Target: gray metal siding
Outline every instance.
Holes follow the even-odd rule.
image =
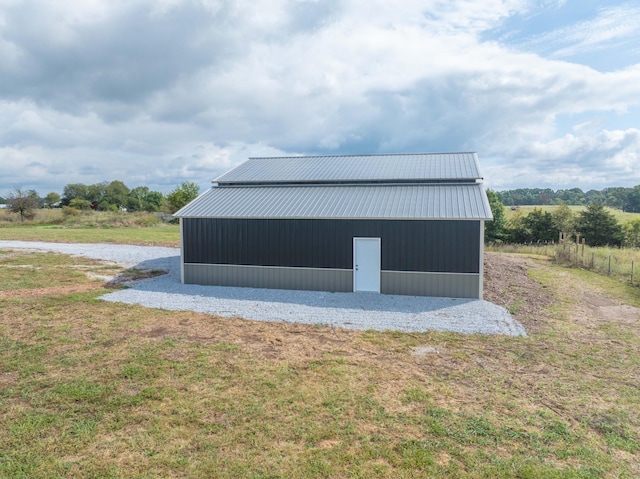
[[[222,264],[345,269],[353,269],[353,237],[381,237],[382,270],[398,271],[451,272],[458,273],[478,273],[480,252],[480,221],[409,221],[399,220],[387,221],[365,220],[315,220],[183,218],[184,263]]]
[[[257,218],[368,219],[491,219],[492,215],[488,200],[481,184],[438,185],[381,185],[303,186],[213,187],[174,215],[180,217]]]
[[[353,290],[353,272],[349,270],[299,268],[287,268],[263,266],[254,266],[185,264],[185,284],[196,284],[239,287],[248,287],[276,289],[349,292]]]
[[[185,283],[222,286],[321,291],[348,292],[353,291],[353,272],[349,270],[290,268],[255,266],[184,264]],[[381,271],[381,293],[388,294],[466,298],[479,298],[479,274],[453,274],[413,272]]]
[[[458,180],[481,179],[477,156],[475,152],[462,152],[460,153],[429,153],[407,154],[286,157],[252,158],[219,177],[216,181],[221,184],[226,183],[333,182],[356,181],[428,180],[449,179]]]
[[[459,298],[481,298],[480,283],[480,274],[461,274],[439,273],[413,272],[381,271],[381,294],[394,294],[420,296],[452,297]]]

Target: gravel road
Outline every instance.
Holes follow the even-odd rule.
[[[128,288],[104,295],[103,300],[171,310],[184,310],[264,321],[279,321],[323,325],[356,329],[395,330],[409,332],[420,332],[432,330],[464,333],[497,334],[527,336],[523,326],[511,316],[505,308],[483,300],[419,297],[365,293],[338,293],[190,285],[181,284],[179,274],[179,249],[175,248],[105,244],[75,244],[11,241],[0,241],[0,248],[51,251],[109,261],[128,267],[166,270],[168,274],[135,282]]]

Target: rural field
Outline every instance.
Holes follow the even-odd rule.
[[[640,213],[623,212],[619,209],[605,207],[606,211],[612,214],[621,225],[628,221],[640,218]],[[527,215],[535,209],[546,211],[552,213],[560,205],[525,205],[516,207],[521,211],[523,216]],[[576,216],[580,212],[586,210],[586,206],[569,205],[569,207]],[[507,218],[511,218],[516,211],[510,206],[504,206],[505,213]]]
[[[132,274],[116,266],[92,260],[49,253],[0,249],[0,444],[0,478],[292,478],[497,478],[640,478],[640,289],[616,278],[554,264],[546,256],[487,253],[485,299],[506,307],[525,327],[529,337],[359,331],[286,323],[265,323],[186,312],[171,312],[103,301],[98,298],[110,290],[105,277]],[[48,226],[0,226],[0,239],[178,245],[178,229],[174,224],[142,227]]]

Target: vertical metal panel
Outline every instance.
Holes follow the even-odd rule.
[[[352,248],[353,237],[380,237],[382,242],[382,270],[471,273],[479,273],[480,235],[480,221],[418,221],[396,220],[316,220],[184,218],[184,263],[231,264],[272,266],[353,269]]]

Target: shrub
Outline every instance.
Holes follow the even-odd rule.
[[[78,216],[82,214],[82,212],[80,209],[69,206],[63,206],[62,211],[63,211],[63,215],[66,217]]]

